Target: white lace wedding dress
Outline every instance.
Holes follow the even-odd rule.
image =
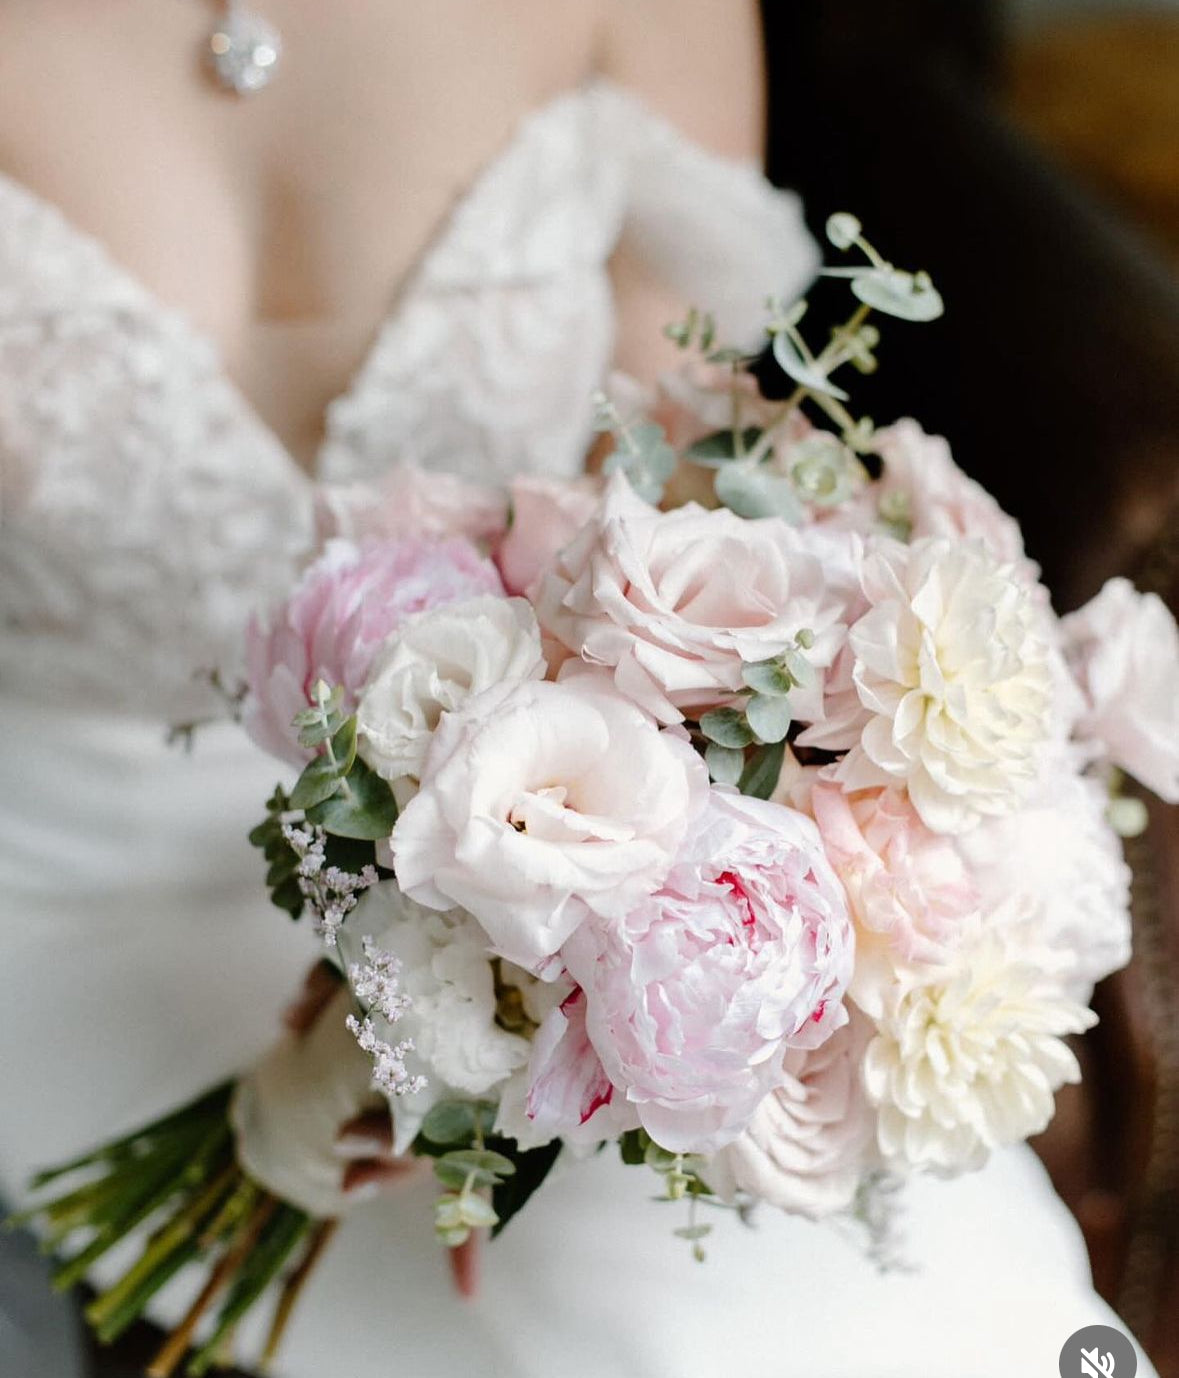
[[[227,378],[213,347],[50,206],[12,181],[0,180],[0,1028],[0,1195],[19,1200],[29,1173],[148,1119],[250,1063],[275,1038],[279,1014],[315,952],[313,937],[268,906],[246,835],[277,772],[230,723],[201,728],[190,752],[165,740],[168,727],[222,712],[206,672],[232,664],[247,614],[287,587],[311,539],[313,486]],[[957,1183],[917,1182],[906,1195],[905,1252],[917,1271],[882,1277],[840,1233],[766,1211],[752,1231],[722,1219],[703,1267],[692,1262],[641,1172],[622,1169],[612,1153],[557,1173],[487,1254],[482,1295],[459,1303],[431,1234],[430,1181],[412,1183],[345,1226],[303,1303],[278,1367],[284,1378],[551,1378],[704,1378],[719,1374],[875,1378],[1047,1378],[1073,1329],[1111,1316],[1091,1291],[1081,1238],[1029,1150],[1016,1151]],[[328,414],[318,483],[375,478],[398,458],[487,478],[525,469],[572,475],[587,445],[590,395],[612,352],[612,306],[605,264],[622,233],[685,296],[716,309],[729,330],[748,331],[766,292],[799,290],[816,264],[793,198],[770,190],[754,170],[703,154],[615,87],[595,82],[541,107],[462,197],[399,296],[362,369]],[[184,1279],[163,1310],[183,1304]]]

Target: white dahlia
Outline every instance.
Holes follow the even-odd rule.
[[[1057,982],[1044,976],[1036,951],[1015,952],[997,935],[990,933],[960,953],[951,968],[909,970],[887,994],[877,1036],[866,1052],[863,1076],[868,1100],[878,1108],[878,1147],[891,1165],[950,1173],[980,1167],[991,1151],[1044,1130],[1054,1112],[1054,1093],[1063,1083],[1080,1081],[1080,1068],[1064,1037],[1084,1031],[1096,1021],[1092,1012],[1063,995]]]
[[[984,817],[1013,811],[1036,780],[1038,753],[1049,732],[1053,687],[1044,611],[1029,588],[979,542],[927,539],[908,547],[890,541],[877,547],[864,562],[863,589],[871,607],[850,630],[854,685],[867,719],[859,741],[842,764],[837,776],[847,790],[903,782],[924,823],[935,832],[962,833]]]

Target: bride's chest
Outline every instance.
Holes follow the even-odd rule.
[[[28,666],[73,698],[90,693],[184,718],[209,705],[201,671],[226,664],[250,612],[286,587],[311,543],[314,485],[229,374],[220,350],[189,318],[169,309],[101,246],[15,182],[0,180],[0,611],[5,621],[0,681],[19,680]],[[494,481],[521,470],[575,473],[590,431],[590,398],[611,352],[612,308],[605,265],[620,230],[624,192],[622,167],[598,137],[594,102],[578,91],[543,108],[460,196],[385,313],[351,381],[326,407],[315,476],[322,484],[374,479],[399,460]]]

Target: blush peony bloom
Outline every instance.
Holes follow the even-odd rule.
[[[268,625],[254,618],[247,631],[247,672],[249,693],[244,714],[245,727],[258,746],[300,767],[313,754],[299,745],[292,718],[309,705],[311,689],[319,679],[344,689],[347,709],[352,710],[365,684],[374,658],[387,638],[416,613],[480,594],[502,594],[502,585],[494,566],[463,539],[432,543],[415,540],[358,546],[342,541],[330,542],[321,558],[309,568],[290,598],[274,613]]]
[[[518,1087],[510,1085],[501,1101],[496,1130],[509,1133],[525,1149],[558,1138],[574,1147],[595,1145],[639,1126],[638,1116],[609,1080],[587,1033],[585,993],[575,987],[561,1003],[551,1009],[535,1034],[530,1062]]]
[[[597,676],[583,675],[564,683],[534,682],[485,693],[442,719],[427,757],[420,788],[397,822],[389,845],[397,875],[407,893],[429,907],[444,909],[460,904],[480,921],[497,952],[529,969],[541,968],[590,912],[617,919],[661,884],[687,830],[708,797],[707,773],[700,759],[683,736],[662,730]]]
[[[725,510],[706,511],[693,503],[663,514],[640,499],[621,475],[612,481],[597,517],[562,554],[538,586],[534,600],[542,628],[576,656],[611,670],[618,690],[666,724],[715,705],[742,688],[741,663],[775,658],[792,645],[800,629],[809,629],[817,639],[807,658],[817,670],[829,666],[844,639],[838,604],[827,592],[823,569],[790,526],[775,519],[746,521]],[[810,722],[822,712],[822,674],[811,689],[791,695],[796,719]]]
[[[861,738],[838,768],[837,777],[846,789],[903,783],[924,823],[936,832],[961,833],[985,816],[1011,812],[1035,783],[1038,757],[1049,734],[1054,685],[1044,618],[1030,591],[978,543],[922,540],[909,547],[886,541],[864,560],[863,586],[871,609],[853,625],[848,639],[855,657],[854,684],[867,719]]]
[[[809,818],[778,805],[713,789],[709,806],[693,829],[662,888],[616,922],[583,924],[561,950],[571,977],[585,990],[587,1031],[610,1081],[634,1108],[643,1126],[660,1145],[674,1152],[710,1153],[741,1135],[764,1096],[783,1084],[785,1050],[816,1047],[847,1019],[842,999],[853,968],[854,936],[843,893],[824,856],[816,828]]]
[[[875,1151],[876,1117],[865,1096],[861,1079],[862,1058],[875,1029],[869,1020],[853,1010],[849,1021],[816,1050],[789,1049],[784,1059],[784,1083],[762,1101],[742,1136],[720,1151],[704,1171],[710,1185],[726,1198],[739,1189],[786,1211],[818,1219],[849,1208],[864,1174],[879,1162]]]
[[[869,1012],[877,1010],[879,986],[895,981],[894,962],[939,963],[946,961],[959,941],[964,924],[979,908],[979,892],[954,842],[929,830],[921,821],[904,791],[883,788],[847,796],[836,783],[818,782],[811,789],[810,803],[828,858],[845,889],[857,928],[857,959],[851,994]]]
[[[592,518],[599,504],[602,488],[601,482],[590,477],[572,482],[525,475],[514,480],[510,489],[512,512],[511,525],[494,556],[505,586],[511,594],[525,594],[558,554]]]
[[[1062,994],[1056,982],[1045,976],[1037,951],[1023,943],[1007,944],[1001,931],[991,931],[959,951],[950,967],[935,969],[912,969],[890,988],[864,1063],[864,1083],[870,1102],[878,1108],[878,1145],[888,1164],[951,1173],[981,1167],[992,1150],[1022,1140],[1045,1129],[1054,1112],[1054,1092],[1063,1084],[1080,1080],[1080,1067],[1064,1039],[1088,1028],[1096,1021],[1091,1012]]]
[[[1118,577],[1107,582],[1100,593],[1080,610],[1061,620],[1067,659],[1086,698],[1086,709],[1078,726],[1078,735],[1096,744],[1106,757],[1169,803],[1179,803],[1179,630],[1171,613],[1155,593],[1139,594],[1127,580]]]
[[[487,596],[452,604],[414,617],[387,644],[374,663],[357,709],[360,754],[383,778],[393,781],[416,780],[420,775],[432,736],[443,713],[457,711],[468,699],[495,687],[543,677],[545,668],[538,627],[530,606],[523,600]]]

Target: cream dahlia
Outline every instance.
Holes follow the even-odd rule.
[[[998,934],[989,934],[962,951],[951,967],[904,972],[886,996],[877,1035],[866,1052],[863,1075],[868,1098],[878,1109],[878,1147],[886,1159],[897,1165],[949,1173],[980,1167],[993,1149],[1020,1141],[1044,1129],[1053,1115],[1055,1089],[1080,1079],[1080,1068],[1064,1038],[1096,1023],[1093,1013],[1062,994],[1058,982],[1044,975],[1034,950],[1011,951]]]
[[[866,719],[860,739],[842,764],[836,776],[847,790],[903,782],[922,821],[935,832],[961,833],[986,816],[1010,813],[1035,782],[1039,751],[1048,734],[1053,685],[1043,612],[1029,589],[979,543],[929,539],[906,547],[889,540],[864,559],[863,588],[871,608],[853,626],[849,640],[855,659],[853,681]]]

